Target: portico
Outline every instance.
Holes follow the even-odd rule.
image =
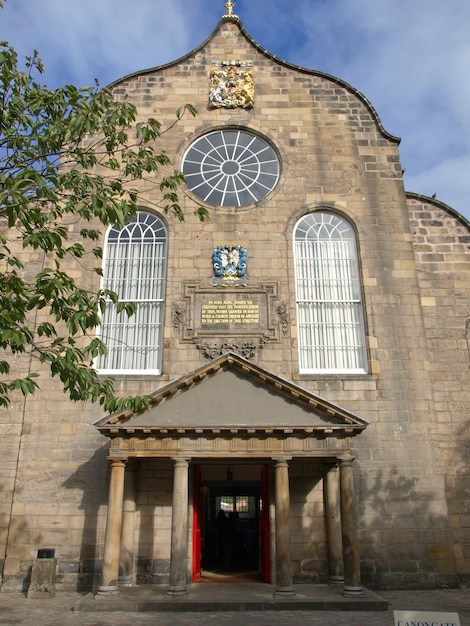
[[[201,480],[201,472],[216,478],[243,469],[245,478],[235,485],[241,494],[250,481],[263,483],[253,514],[261,548],[260,560],[264,581],[272,583],[275,598],[295,598],[295,586],[293,582],[293,505],[290,494],[304,492],[290,474],[292,468],[305,475],[304,482],[323,483],[322,500],[326,532],[328,583],[344,585],[343,595],[353,597],[362,595],[354,501],[353,457],[350,451],[350,438],[361,433],[367,425],[366,421],[291,383],[272,374],[237,355],[228,353],[155,392],[150,411],[137,415],[121,413],[109,416],[97,422],[96,427],[110,439],[109,459],[111,472],[101,585],[97,595],[111,597],[118,594],[120,585],[136,584],[135,565],[138,548],[134,545],[139,468],[145,463],[171,462],[172,469],[170,542],[167,594],[176,597],[188,595],[188,581],[196,582],[201,565],[201,518],[208,527],[210,512],[202,517],[200,494],[208,494],[208,486],[219,482]],[[309,547],[300,542],[295,544],[296,554]],[[309,478],[309,468],[313,468],[317,478]]]

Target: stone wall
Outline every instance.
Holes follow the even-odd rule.
[[[287,310],[287,330],[254,357],[258,364],[371,421],[366,431],[352,442],[357,459],[358,520],[365,583],[377,587],[453,585],[470,573],[468,468],[468,342],[469,290],[468,225],[438,204],[404,194],[397,139],[385,132],[366,98],[340,80],[279,62],[251,41],[235,22],[229,20],[201,47],[179,62],[124,78],[112,86],[117,99],[126,96],[137,105],[141,117],[155,116],[166,125],[173,123],[175,110],[190,101],[198,110],[197,118],[186,115],[160,142],[178,169],[188,144],[206,131],[223,127],[248,128],[269,138],[278,150],[282,168],[279,184],[266,200],[246,208],[210,208],[210,218],[202,223],[193,214],[198,202],[187,189],[182,194],[185,222],[161,212],[157,176],[142,183],[142,209],[159,211],[168,226],[167,296],[164,333],[163,372],[159,377],[117,377],[117,389],[126,393],[149,392],[201,365],[207,359],[193,343],[183,342],[173,320],[173,305],[183,297],[185,281],[211,282],[213,248],[219,245],[242,245],[248,248],[248,283],[263,281],[274,281]],[[98,407],[68,402],[58,383],[43,373],[40,392],[26,400],[15,397],[9,410],[0,412],[5,454],[0,470],[2,491],[0,541],[6,552],[4,584],[23,585],[38,548],[55,548],[61,574],[56,585],[91,584],[101,563],[107,501],[107,441],[98,434],[92,423],[103,415]],[[292,238],[296,221],[307,212],[319,209],[335,211],[352,222],[357,234],[366,321],[369,373],[351,376],[307,376],[299,374]],[[168,555],[170,468],[144,464],[139,491],[138,551],[140,580],[165,579]],[[314,484],[319,477],[295,466],[292,477],[293,560],[296,580],[324,581],[325,547],[321,513],[321,484]],[[231,59],[253,61],[256,106],[252,109],[208,109],[210,63]],[[29,364],[18,360],[18,367],[27,372]],[[42,259],[31,259],[40,267]]]
[[[441,456],[444,475],[446,499],[448,508],[448,524],[452,547],[435,546],[434,554],[441,560],[443,568],[450,570],[454,568],[461,579],[468,580],[470,572],[470,534],[469,429],[468,410],[470,399],[469,376],[470,359],[469,355],[470,283],[470,235],[468,221],[445,205],[411,194],[409,200],[411,226],[414,240],[428,346],[433,356],[431,365],[432,395],[434,401],[436,420],[436,432],[433,447],[429,452],[429,462],[433,463],[438,452]]]

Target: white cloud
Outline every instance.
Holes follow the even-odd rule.
[[[131,72],[170,61],[189,51],[193,47],[189,34],[193,25],[190,16],[198,3],[189,4],[179,0],[157,5],[154,0],[134,0],[131,7],[127,0],[83,0],[79,3],[53,0],[9,0],[3,15],[6,19],[0,22],[0,36],[9,40],[24,54],[36,48],[45,62],[47,73],[46,77],[59,78],[59,82],[91,83],[95,77],[105,83]]]
[[[250,34],[269,51],[291,62],[338,76],[363,92],[377,110],[387,131],[402,138],[401,151],[402,163],[406,170],[406,189],[425,194],[436,192],[441,199],[470,217],[470,185],[466,183],[470,154],[470,82],[467,76],[470,65],[470,39],[468,35],[470,4],[467,0],[448,0],[444,3],[425,0],[273,0],[237,0],[235,10]],[[90,84],[96,76],[102,85],[135,71],[169,62],[189,52],[210,34],[225,11],[225,0],[172,0],[168,2],[149,0],[84,0],[8,0],[0,16],[0,39],[9,39],[22,55],[37,48],[46,65],[46,80],[52,83]]]
[[[346,0],[332,0],[328,2],[301,2],[302,8],[308,15],[304,23],[305,40],[294,61],[337,75],[361,90],[375,107],[386,129],[403,139],[400,149],[403,167],[407,170],[406,187],[418,193],[429,194],[437,190],[430,183],[438,177],[440,198],[470,218],[470,185],[465,182],[468,176],[465,166],[470,160],[470,84],[466,77],[470,66],[470,40],[467,33],[470,20],[470,4],[465,0],[449,0],[445,4],[424,0],[362,0],[359,11],[357,3]]]

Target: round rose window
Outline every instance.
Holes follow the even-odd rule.
[[[227,207],[237,207],[249,205],[263,199],[277,184],[280,170],[279,160],[275,150],[266,140],[250,132],[230,129],[211,132],[197,139],[184,154],[182,168],[188,188],[203,201],[215,205]]]

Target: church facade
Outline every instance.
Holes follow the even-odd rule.
[[[186,182],[181,193],[184,222],[158,208],[158,180],[142,182],[140,214],[122,230],[111,228],[104,236],[104,284],[139,306],[137,315],[124,321],[110,305],[100,329],[109,351],[95,366],[105,375],[113,375],[122,394],[152,394],[152,408],[138,415],[126,413],[103,416],[97,406],[71,403],[55,380],[46,381],[34,396],[15,400],[3,414],[1,552],[4,588],[24,586],[39,549],[54,549],[59,588],[95,589],[101,595],[115,595],[120,585],[165,584],[172,595],[190,594],[190,584],[211,573],[272,583],[276,596],[294,596],[296,582],[342,584],[346,595],[361,596],[363,585],[376,589],[456,586],[470,577],[470,501],[469,468],[470,226],[465,218],[440,201],[404,190],[398,138],[386,132],[367,97],[340,79],[285,62],[253,40],[229,4],[214,33],[196,49],[174,62],[130,75],[110,85],[116,98],[135,102],[142,120],[151,116],[171,124],[176,109],[189,102],[199,111],[196,117],[185,116],[162,140],[175,168],[183,170]],[[208,208],[209,218],[202,223],[193,213],[198,205]],[[40,268],[41,259],[30,252],[29,268]]]

